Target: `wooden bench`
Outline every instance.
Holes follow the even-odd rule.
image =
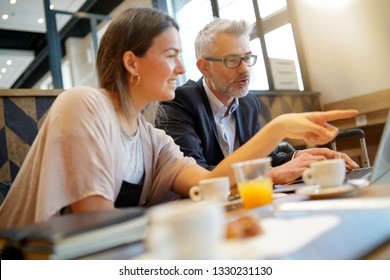
[[[25,89],[10,89],[8,90],[0,90],[0,182],[9,182],[14,179],[22,164],[32,143],[36,136],[50,107],[56,98],[63,90],[47,90]]]

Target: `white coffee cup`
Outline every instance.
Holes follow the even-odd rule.
[[[307,169],[303,172],[302,177],[303,181],[307,184],[318,184],[322,188],[335,187],[340,186],[343,184],[345,177],[346,167],[344,159],[331,159],[312,163],[309,169]]]
[[[149,233],[146,239],[146,248],[152,254],[153,258],[160,259],[219,259],[218,249],[221,243],[224,239],[225,230],[224,215],[224,209],[219,203],[212,201],[205,201],[205,203],[195,203],[190,200],[182,200],[162,204],[152,207],[148,211],[148,215],[150,219]]]
[[[194,186],[190,189],[189,194],[190,198],[194,201],[207,200],[213,200],[226,201],[230,193],[230,182],[228,177],[219,177],[215,178],[201,180],[198,182],[198,186]]]

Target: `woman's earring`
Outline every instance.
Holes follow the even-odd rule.
[[[132,75],[130,81],[132,85],[137,86],[139,83],[141,79],[141,78],[137,72],[135,75]]]

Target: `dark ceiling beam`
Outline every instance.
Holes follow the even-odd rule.
[[[61,65],[62,51],[60,39],[59,35],[57,31],[56,14],[50,7],[50,0],[44,0],[44,7],[46,28],[47,32],[46,33],[47,42],[49,50],[49,58],[50,68],[52,76],[52,84],[55,89],[63,89],[63,82]]]

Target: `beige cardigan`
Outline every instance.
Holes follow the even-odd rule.
[[[59,95],[50,110],[6,198],[0,208],[0,229],[18,226],[46,220],[59,213],[62,208],[91,195],[100,195],[114,202],[119,192],[124,174],[121,155],[125,149],[120,134],[120,127],[113,106],[109,99],[98,90],[88,87],[78,87],[66,91]],[[140,201],[140,206],[149,206],[160,203],[165,200],[178,173],[186,167],[196,164],[193,158],[184,157],[179,148],[165,132],[155,128],[140,115],[139,125],[145,172],[145,180]]]

